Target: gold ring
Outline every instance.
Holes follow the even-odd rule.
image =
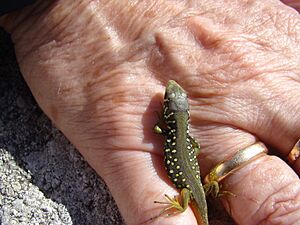
[[[234,171],[246,165],[253,160],[256,159],[261,156],[266,154],[268,151],[265,145],[261,142],[258,142],[244,149],[240,150],[233,155],[233,156],[226,160],[216,165],[205,178],[205,184],[210,183],[214,181],[218,182],[222,180]]]
[[[300,138],[295,145],[288,155],[287,159],[290,164],[291,162],[291,164],[295,162],[300,156]]]

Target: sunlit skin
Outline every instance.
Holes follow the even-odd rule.
[[[21,71],[40,107],[54,123],[76,147],[89,163],[106,182],[127,224],[132,225],[140,224],[158,214],[163,209],[152,202],[163,199],[163,193],[172,196],[180,194],[167,177],[163,163],[163,138],[153,133],[153,127],[157,121],[156,112],[161,112],[161,104],[167,80],[176,80],[189,95],[191,119],[190,132],[201,145],[201,153],[198,158],[201,169],[201,176],[205,176],[211,168],[241,149],[248,147],[258,139],[273,149],[280,157],[285,158],[300,137],[300,65],[299,61],[300,19],[297,11],[276,0],[250,0],[230,1],[224,0],[178,1],[156,0],[150,1],[82,0],[43,1],[0,19],[0,23],[11,35]],[[223,188],[235,194],[234,198],[222,198],[226,208],[237,223],[243,225],[266,224],[293,224],[300,220],[300,185],[298,176],[300,169],[300,160],[292,167],[277,156],[263,156],[235,172],[222,181]],[[150,224],[175,224],[196,225],[196,218],[188,207],[184,213],[151,221]],[[296,8],[300,6],[296,1],[287,1]]]

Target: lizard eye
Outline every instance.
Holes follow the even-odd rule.
[[[175,93],[170,93],[169,97],[172,99],[173,98],[175,98]]]

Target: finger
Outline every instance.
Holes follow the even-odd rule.
[[[254,161],[236,172],[229,177],[224,184],[228,184],[231,191],[236,194],[237,197],[233,198],[226,198],[230,206],[230,211],[236,221],[240,224],[296,224],[296,222],[300,221],[300,182],[298,177],[291,168],[287,166],[287,164],[277,157],[271,156],[264,156]]]
[[[245,224],[249,225],[256,224],[292,224],[300,219],[300,184],[299,179],[295,172],[283,161],[277,157],[265,155],[252,161],[248,164],[235,171],[221,182],[223,190],[233,193],[236,197],[229,195],[222,197],[224,203],[226,208],[235,221],[239,224]],[[254,137],[242,131],[236,129],[220,126],[202,126],[197,136],[201,137],[203,153],[199,163],[203,165],[204,161],[209,161],[211,165],[215,165],[225,159],[221,157],[228,157],[232,155],[237,151],[247,147],[256,142]]]

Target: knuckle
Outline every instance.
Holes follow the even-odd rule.
[[[300,220],[300,204],[299,200],[300,198],[300,194],[299,181],[291,183],[278,191],[278,192],[269,197],[265,202],[260,209],[260,213],[263,213],[263,220],[260,224],[293,224]]]

